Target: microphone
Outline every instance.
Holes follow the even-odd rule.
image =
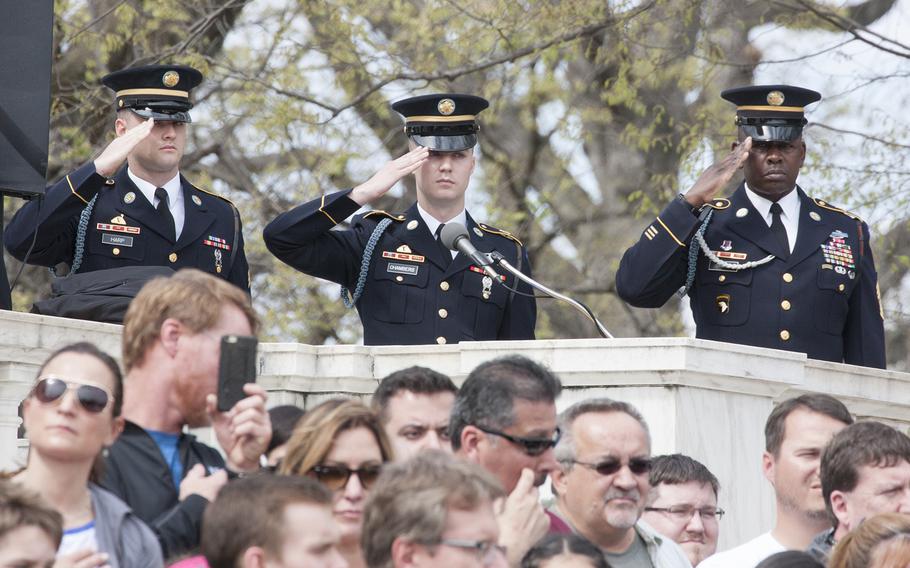
[[[446,223],[440,232],[440,240],[447,248],[461,252],[467,256],[477,265],[483,268],[485,273],[497,281],[501,281],[499,274],[491,267],[492,261],[487,254],[478,251],[470,241],[469,234],[465,226],[459,223]]]

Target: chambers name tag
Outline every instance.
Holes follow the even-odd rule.
[[[134,237],[129,236],[117,235],[110,234],[104,233],[101,240],[103,244],[127,247],[132,247]]]
[[[387,268],[387,272],[399,274],[417,275],[420,266],[394,263],[390,262]]]

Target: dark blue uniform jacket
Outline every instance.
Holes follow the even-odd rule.
[[[763,259],[770,254],[776,257],[768,264],[738,271],[723,270],[700,251],[694,283],[688,292],[699,338],[801,352],[811,358],[881,368],[885,366],[883,319],[868,226],[856,217],[821,200],[809,198],[797,187],[801,204],[798,235],[793,253],[788,255],[749,200],[742,185],[729,199],[717,199],[707,206],[714,209],[713,217],[705,233],[706,244],[726,261],[742,263]],[[615,279],[619,296],[634,307],[661,307],[686,281],[688,251],[700,222],[684,203],[674,199],[646,229],[637,243],[625,252]]]
[[[196,268],[221,277],[249,292],[249,273],[239,220],[235,221],[235,208],[229,201],[195,187],[181,176],[184,198],[185,220],[182,232],[177,242],[166,236],[163,222],[154,208],[130,179],[125,166],[110,180],[96,173],[93,163],[89,162],[48,188],[42,203],[33,199],[17,211],[4,234],[6,248],[16,259],[23,260],[31,243],[37,215],[38,229],[36,244],[27,261],[31,264],[53,266],[62,262],[72,264],[75,254],[75,240],[81,212],[92,199],[97,196],[87,227],[82,264],[78,273],[136,265],[151,266],[167,266],[177,270],[188,267]]]
[[[533,339],[537,305],[533,299],[516,295],[486,276],[461,253],[449,262],[420,216],[415,203],[403,216],[377,211],[355,216],[348,230],[330,230],[336,225],[357,211],[360,206],[348,197],[349,190],[328,195],[304,204],[278,216],[264,230],[265,244],[277,258],[304,273],[338,283],[355,291],[365,248],[375,227],[384,218],[392,220],[375,247],[362,295],[356,304],[363,325],[365,345],[449,343],[474,340]],[[472,244],[481,252],[499,251],[514,266],[520,250],[522,271],[530,275],[530,267],[526,252],[509,233],[473,221],[468,214],[467,227]],[[507,274],[505,284],[515,289],[516,277]],[[529,294],[530,288],[522,283],[518,289]]]

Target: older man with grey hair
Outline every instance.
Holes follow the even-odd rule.
[[[683,568],[691,566],[686,556],[675,542],[662,536],[640,520],[650,488],[649,477],[651,466],[651,442],[648,428],[640,413],[627,403],[604,398],[598,398],[577,403],[564,411],[558,419],[562,436],[556,448],[556,458],[561,467],[551,475],[557,498],[554,513],[558,515],[574,530],[601,548],[611,566],[623,568]]]

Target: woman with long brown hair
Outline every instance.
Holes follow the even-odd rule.
[[[379,475],[382,465],[392,459],[391,446],[376,415],[360,401],[335,399],[323,403],[309,411],[296,427],[287,445],[287,453],[279,469],[280,474],[312,476],[334,492],[333,513],[342,530],[341,552],[351,568],[366,567],[360,545],[365,499]]]

